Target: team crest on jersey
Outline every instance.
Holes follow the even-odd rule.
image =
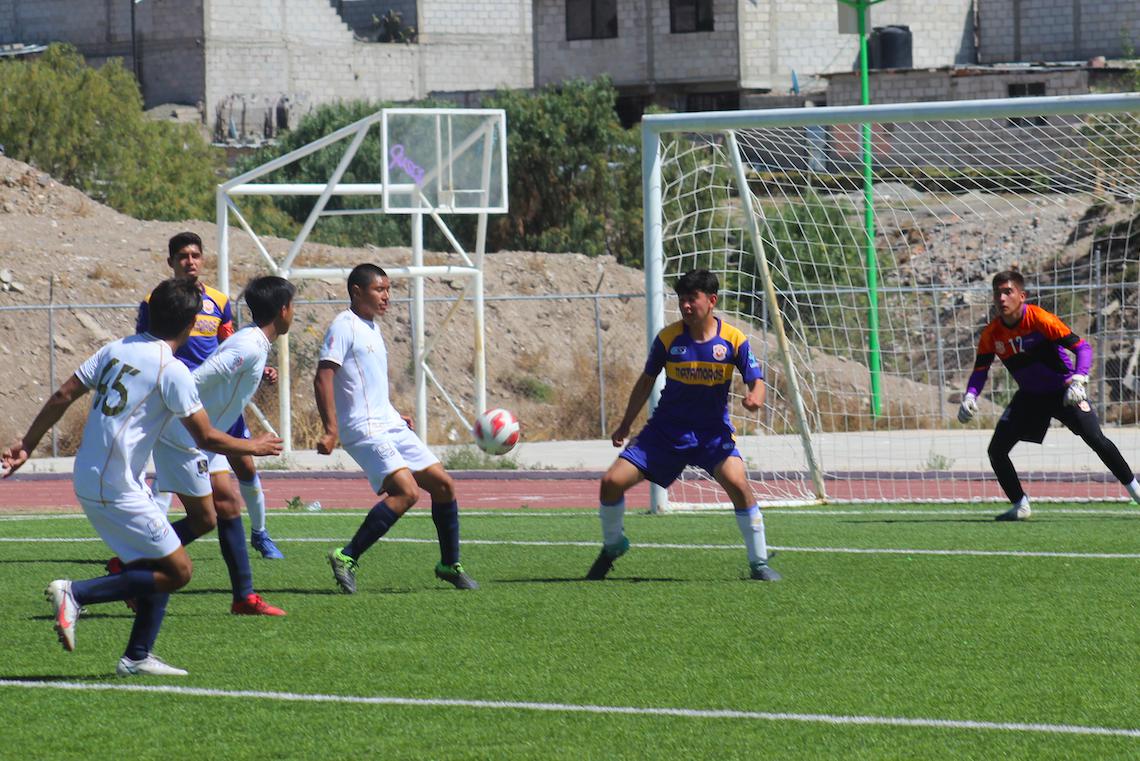
[[[168,534],[170,530],[170,525],[168,521],[164,519],[151,519],[147,525],[147,529],[152,541],[157,542],[165,538]]]
[[[727,357],[727,348],[722,344],[717,344],[712,348],[712,353],[715,360],[722,361]]]
[[[1001,353],[1005,351],[1005,345],[1003,341],[997,340],[995,343],[995,348],[997,353]]]
[[[1078,403],[1078,407],[1081,411],[1086,413],[1090,412],[1091,408],[1087,400],[1083,400]]]

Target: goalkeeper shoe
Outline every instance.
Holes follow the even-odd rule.
[[[263,530],[253,530],[251,533],[251,544],[255,550],[259,552],[264,559],[284,559],[284,555],[278,548],[268,534],[268,532]]]
[[[167,676],[188,676],[188,671],[169,665],[153,654],[148,654],[145,658],[137,660],[122,656],[116,668],[116,674],[121,677],[126,677],[138,675]]]
[[[1012,506],[1009,510],[996,516],[994,520],[1001,521],[1022,521],[1028,519],[1031,514],[1031,510],[1028,504],[1020,504]]]
[[[66,651],[74,651],[76,646],[75,625],[79,615],[79,607],[72,595],[72,581],[62,579],[51,582],[44,592],[46,598],[53,608],[55,622],[54,627],[60,642]]]
[[[617,546],[604,546],[586,575],[586,580],[603,580],[611,569],[615,560],[626,553],[630,546],[629,540],[623,535],[620,542]]]
[[[437,564],[434,571],[436,576],[440,579],[452,584],[455,588],[465,590],[475,590],[479,589],[478,583],[465,572],[461,564],[457,562],[451,565],[444,565],[442,562]]]
[[[773,581],[778,581],[782,579],[781,575],[773,569],[765,562],[759,562],[750,565],[750,580]]]
[[[342,593],[351,594],[356,593],[356,570],[358,566],[357,560],[346,555],[339,549],[329,551],[328,557],[335,579]]]

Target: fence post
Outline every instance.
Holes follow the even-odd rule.
[[[55,277],[53,273],[49,279],[48,329],[49,349],[49,394],[53,393],[56,387],[55,378],[55,351],[54,328],[54,285]],[[58,424],[51,427],[51,447],[52,457],[58,457]]]
[[[605,438],[607,434],[607,425],[605,404],[606,398],[603,359],[603,346],[601,333],[600,320],[599,291],[605,276],[603,269],[593,293],[593,303],[595,327],[597,370],[598,377],[601,437]]]

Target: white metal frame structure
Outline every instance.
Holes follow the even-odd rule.
[[[644,255],[647,310],[647,343],[651,343],[666,323],[665,226],[663,201],[665,141],[670,134],[697,133],[716,136],[724,147],[744,216],[742,236],[751,240],[766,302],[778,303],[769,272],[771,252],[765,251],[759,231],[765,227],[764,210],[748,184],[749,166],[737,144],[738,135],[755,128],[815,129],[840,125],[883,124],[910,124],[943,120],[1011,120],[1045,116],[1078,118],[1090,114],[1120,114],[1140,112],[1140,93],[895,104],[882,105],[647,115],[642,121],[642,156],[644,215]],[[827,501],[818,449],[799,388],[804,368],[795,368],[778,308],[769,311],[788,390],[795,425],[802,443],[805,482],[816,501]],[[651,509],[655,512],[669,509],[669,500],[666,490],[655,485],[651,489]],[[651,398],[651,407],[657,405],[663,380],[660,376]]]
[[[429,361],[435,342],[425,342],[424,306],[425,302],[424,279],[432,277],[461,278],[467,281],[463,292],[441,322],[440,330],[453,319],[464,299],[470,296],[474,310],[474,406],[476,415],[486,407],[486,368],[484,346],[483,268],[488,214],[507,211],[506,128],[505,112],[499,109],[384,109],[219,185],[215,198],[218,230],[219,290],[230,295],[230,238],[232,217],[249,237],[272,273],[290,280],[347,277],[350,269],[297,266],[304,244],[321,216],[384,214],[410,214],[412,266],[384,268],[392,279],[412,279],[413,360],[415,383],[415,422],[422,437],[428,435],[427,386],[429,380],[468,429],[470,424],[451,395],[431,370]],[[389,156],[389,118],[393,114],[427,121],[436,141],[415,182],[396,182],[389,174],[389,161],[382,162],[380,183],[341,183],[342,178],[371,128],[380,125],[384,156]],[[255,196],[316,196],[314,207],[282,260],[275,260],[239,209],[239,198]],[[324,183],[286,183],[256,182],[279,169],[345,139],[350,143],[330,177]],[[286,452],[292,451],[289,335],[278,338],[279,365],[279,435],[284,439]],[[424,266],[423,232],[425,216],[434,222],[463,264]],[[470,256],[440,214],[477,214],[476,242]],[[464,154],[478,154],[480,186],[472,188],[449,185],[449,171]],[[374,196],[383,199],[379,208],[331,210],[325,208],[331,196]],[[478,126],[453,143],[452,121],[457,117],[476,121]]]

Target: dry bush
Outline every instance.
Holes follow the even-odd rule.
[[[135,284],[130,278],[124,276],[118,268],[101,262],[86,276],[92,280],[99,280],[104,282],[114,288],[126,291],[134,290]]]
[[[599,429],[600,391],[597,381],[597,366],[594,352],[579,348],[574,351],[572,375],[582,382],[560,387],[549,418],[545,421],[532,426],[527,438],[534,440],[575,440],[605,438],[611,434],[624,413],[630,391],[641,371],[641,366],[625,357],[618,358],[616,350],[603,359],[603,369],[606,391],[606,423],[609,430],[603,433]],[[634,432],[644,423],[646,412],[643,408],[633,427]]]

